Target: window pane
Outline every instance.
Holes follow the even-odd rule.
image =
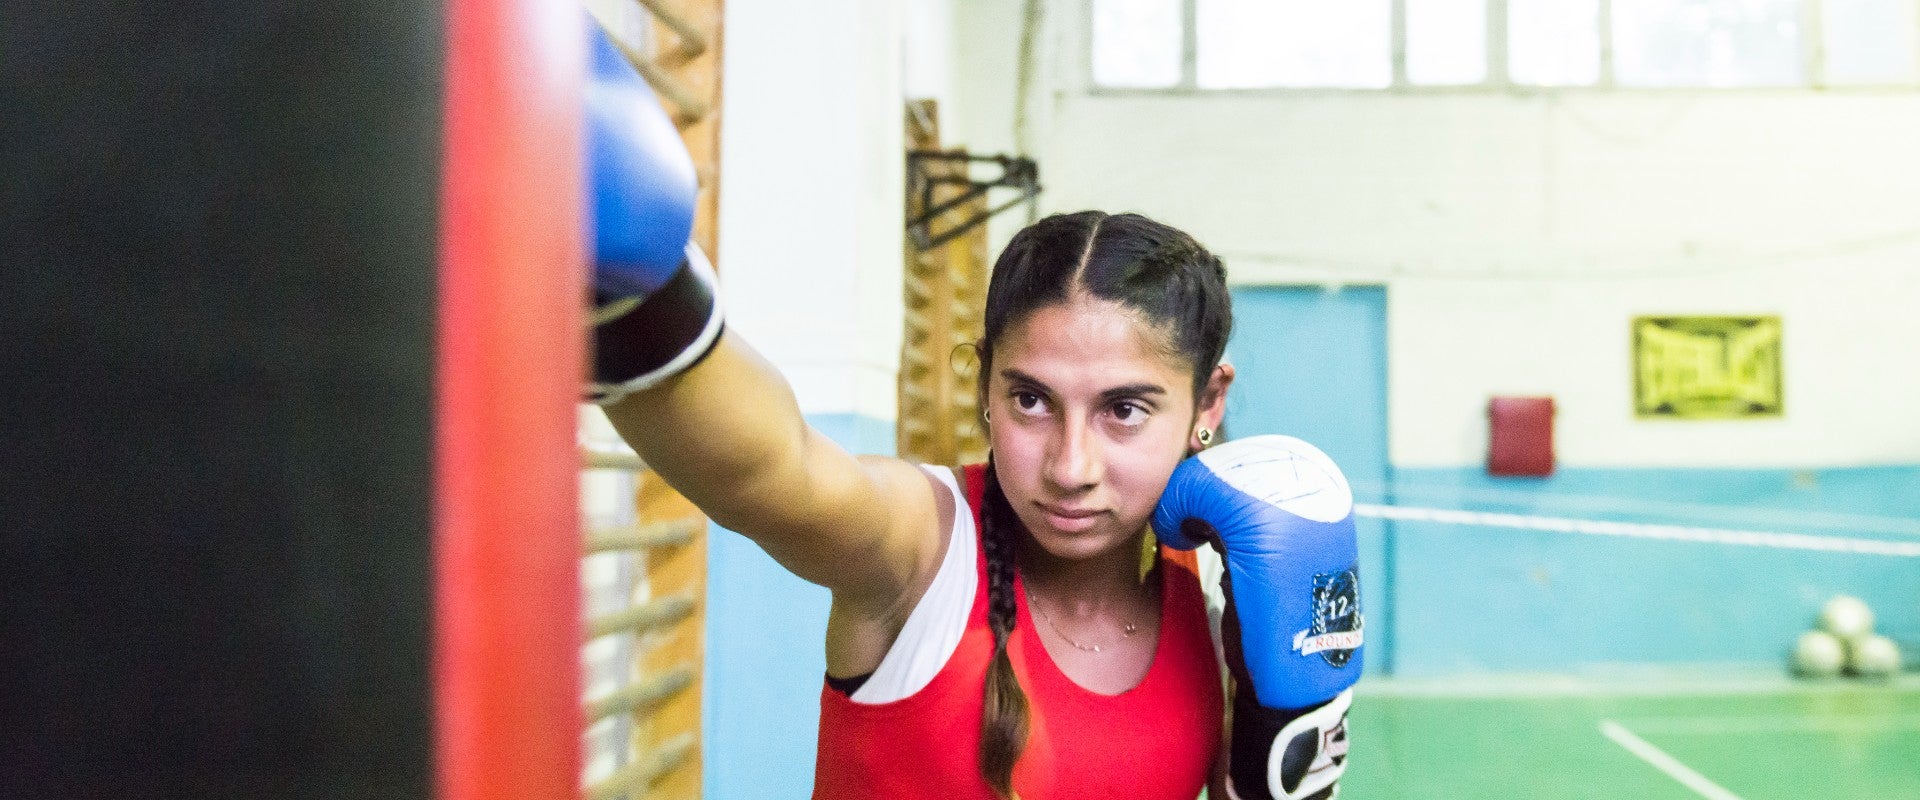
[[[1390,0],[1196,0],[1197,31],[1196,80],[1202,88],[1310,87],[1385,88],[1392,82]]]
[[[1561,85],[1591,85],[1597,82],[1599,70],[1598,0],[1509,0],[1509,69],[1511,80],[1517,84],[1550,86]]]
[[[1824,44],[1824,80],[1829,85],[1910,83],[1916,78],[1916,25],[1914,0],[1825,0],[1822,6],[1822,25]]]
[[[1487,32],[1486,0],[1405,0],[1407,37],[1406,64],[1409,83],[1426,85],[1454,85],[1480,83],[1486,79],[1487,69],[1486,36]]]
[[[1180,0],[1093,0],[1092,54],[1093,80],[1096,85],[1110,87],[1147,88],[1175,86],[1180,80],[1183,36]]]
[[[1803,82],[1799,21],[1800,0],[1612,0],[1616,83],[1625,86],[1697,86],[1716,87],[1796,85]]]

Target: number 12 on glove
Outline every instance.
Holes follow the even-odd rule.
[[[1347,761],[1346,715],[1362,665],[1364,620],[1360,608],[1352,492],[1342,473],[1323,452],[1297,438],[1269,435],[1236,440],[1191,456],[1176,469],[1154,513],[1153,528],[1163,542],[1186,550],[1208,543],[1223,553],[1226,608],[1221,627],[1221,645],[1235,686],[1228,789],[1236,800],[1331,798]]]

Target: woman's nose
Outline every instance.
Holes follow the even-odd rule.
[[[1083,423],[1068,421],[1062,427],[1048,465],[1047,476],[1058,488],[1071,491],[1084,489],[1096,485],[1101,477],[1102,465],[1099,444],[1089,427]]]

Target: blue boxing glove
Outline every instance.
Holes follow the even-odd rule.
[[[1352,492],[1340,470],[1317,448],[1293,437],[1269,435],[1236,440],[1199,453],[1176,467],[1151,522],[1162,542],[1186,550],[1208,542],[1224,552],[1226,611],[1221,627],[1222,648],[1235,684],[1228,787],[1235,796],[1247,799],[1330,797],[1346,764],[1346,712],[1362,666],[1362,633]]]
[[[593,375],[588,397],[604,405],[694,366],[717,343],[722,326],[714,273],[697,246],[691,243],[697,185],[694,168],[679,133],[650,88],[601,27],[589,18],[590,77],[585,94],[587,176],[591,194],[595,298]]]

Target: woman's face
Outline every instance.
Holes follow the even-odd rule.
[[[1144,529],[1171,473],[1192,445],[1196,426],[1217,427],[1220,402],[1212,402],[1196,422],[1191,363],[1167,353],[1161,335],[1124,306],[1099,299],[1087,298],[1039,309],[1019,323],[1009,326],[995,345],[985,400],[997,473],[1007,499],[1038,545],[1056,557],[1081,560],[1130,542]],[[1224,392],[1224,383],[1216,373],[1215,381]]]

